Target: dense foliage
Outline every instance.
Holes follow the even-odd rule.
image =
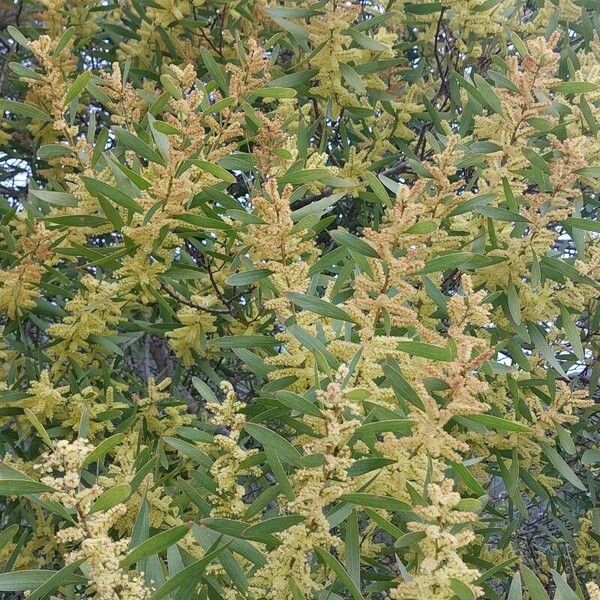
[[[600,454],[595,394],[600,374],[600,223],[600,7],[595,0],[314,1],[238,0],[6,0],[1,8],[1,101],[0,344],[0,596],[24,593],[30,598],[289,600],[600,599]]]

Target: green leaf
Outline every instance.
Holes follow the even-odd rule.
[[[456,462],[452,462],[452,469],[457,477],[462,480],[465,485],[473,492],[479,496],[484,496],[486,493],[486,491],[477,480],[471,473],[466,466],[461,463]]]
[[[438,224],[432,220],[423,220],[416,223],[407,230],[407,233],[414,234],[425,234],[430,233],[434,231],[438,228]]]
[[[318,407],[307,399],[295,393],[283,390],[281,390],[274,393],[277,400],[287,407],[300,413],[310,415],[319,418],[323,418],[323,414]]]
[[[202,59],[210,75],[227,97],[228,93],[228,84],[224,73],[221,67],[214,59],[208,49],[201,47],[200,51]]]
[[[377,197],[381,202],[383,206],[390,206],[391,202],[388,194],[385,188],[378,177],[373,173],[370,170],[365,173],[369,185]]]
[[[242,521],[228,518],[211,517],[201,520],[202,525],[214,531],[237,538],[241,539],[245,538],[245,532],[246,524]]]
[[[92,450],[85,460],[83,465],[84,467],[97,462],[109,453],[114,448],[122,442],[126,437],[124,433],[119,433],[104,439]]]
[[[107,218],[116,230],[118,231],[122,229],[124,225],[124,221],[121,217],[117,208],[103,196],[98,196],[97,200],[100,207]]]
[[[269,276],[273,272],[268,269],[254,269],[247,271],[233,274],[226,279],[225,283],[230,286],[235,287],[243,287],[257,282]]]
[[[69,207],[73,207],[77,206],[78,202],[75,196],[67,192],[60,192],[30,189],[28,193],[42,201],[55,206]]]
[[[554,350],[549,345],[545,337],[536,324],[529,323],[528,326],[528,331],[534,345],[546,361],[555,369],[556,369],[561,376],[566,377],[566,374],[556,358]]]
[[[538,443],[543,452],[550,462],[561,476],[579,490],[586,492],[587,490],[584,484],[571,468],[555,449],[544,442],[538,442]]]
[[[512,282],[508,285],[507,294],[508,306],[510,314],[515,324],[520,325],[522,320],[521,315],[521,311],[520,298],[517,289]]]
[[[529,53],[527,48],[525,44],[521,38],[514,32],[512,32],[510,37],[517,51],[521,57],[526,57]]]
[[[108,129],[104,126],[99,132],[95,142],[94,147],[92,154],[91,161],[91,165],[95,168],[105,152],[109,137]],[[109,152],[107,155],[110,156]]]
[[[277,481],[281,490],[290,501],[295,500],[295,494],[291,483],[275,450],[265,448],[265,453],[267,462],[271,469],[273,475]]]
[[[42,584],[38,587],[28,596],[28,600],[40,600],[48,598],[52,592],[61,586],[71,584],[74,580],[79,581],[86,578],[75,577],[74,574],[85,559],[81,559],[73,562],[67,565],[58,571],[54,573]]]
[[[448,213],[448,216],[451,217],[466,213],[474,210],[479,206],[488,204],[497,198],[496,194],[484,194],[470,199],[462,202]]]
[[[32,396],[27,393],[14,390],[6,390],[0,394],[0,402],[5,403],[9,402],[13,402],[27,398]]]
[[[462,498],[456,506],[456,509],[475,513],[480,512],[483,506],[482,502],[476,498]]]
[[[492,87],[483,77],[476,73],[473,78],[475,84],[486,104],[490,108],[496,113],[502,115],[503,111],[502,104]]]
[[[344,63],[339,63],[339,66],[342,77],[348,85],[360,94],[365,95],[367,91],[361,76],[348,64]]]
[[[210,174],[219,179],[228,183],[236,183],[236,177],[230,173],[225,169],[219,165],[211,163],[204,160],[192,159],[188,161],[202,170]]]
[[[344,230],[335,230],[329,232],[330,236],[341,246],[354,251],[361,255],[379,259],[379,255],[375,249],[368,243],[349,232]]]
[[[474,414],[465,416],[464,418],[481,424],[485,426],[499,431],[520,432],[531,432],[531,428],[529,426],[492,415],[484,414]]]
[[[42,424],[31,410],[27,408],[23,408],[26,417],[34,428],[38,433],[44,442],[49,448],[53,448],[52,442],[46,430]]]
[[[57,571],[47,570],[23,570],[4,573],[0,573],[0,591],[7,592],[18,592],[32,590],[46,583]],[[74,585],[85,583],[86,579],[80,576],[71,575],[64,583]]]
[[[519,572],[516,572],[512,580],[507,598],[507,600],[522,600],[522,593],[521,576]]]
[[[561,425],[557,424],[556,428],[559,441],[561,448],[570,455],[575,455],[577,450],[574,442],[570,432]]]
[[[293,211],[291,215],[293,223],[299,222],[303,218],[309,215],[319,215],[327,211],[341,199],[347,195],[344,193],[336,193],[309,204]]]
[[[148,180],[137,173],[124,164],[114,158],[111,153],[107,153],[106,155],[111,164],[118,168],[135,186],[141,190],[145,190],[151,187],[152,183]],[[102,150],[106,144],[106,140],[99,139],[104,131],[108,136],[108,131],[104,128],[100,134],[99,134],[94,153],[96,153],[96,148],[100,147]]]
[[[33,69],[24,66],[17,62],[9,62],[8,66],[16,75],[20,77],[37,81],[42,80],[42,75]]]
[[[209,229],[230,230],[230,225],[219,219],[213,218],[202,215],[190,214],[185,214],[179,215],[174,218],[196,227]]]
[[[396,462],[394,459],[378,458],[365,458],[356,460],[348,470],[348,474],[352,477],[357,477],[375,470],[378,470]]]
[[[529,592],[531,600],[550,600],[550,599],[543,586],[543,585],[534,573],[529,568],[522,564],[521,569],[521,573],[523,582]]]
[[[347,322],[353,322],[353,319],[349,316],[347,312],[335,305],[322,299],[304,294],[292,292],[287,292],[286,297],[297,306],[303,309],[320,315]]]
[[[148,114],[147,116],[151,134],[159,153],[165,161],[165,162],[169,162],[170,143],[169,136],[159,131],[155,126],[156,120],[152,114]]]
[[[63,106],[67,106],[79,95],[89,82],[92,76],[92,71],[84,71],[79,74],[75,80],[70,86],[67,91],[64,99]]]
[[[375,421],[364,424],[357,428],[352,438],[364,436],[365,435],[370,436],[376,434],[387,432],[399,433],[405,435],[411,432],[412,426],[412,422],[407,419],[385,419],[387,420]]]
[[[379,73],[383,71],[394,67],[400,64],[404,59],[398,56],[390,59],[374,60],[354,66],[355,71],[360,75],[366,75],[375,73]],[[374,18],[369,20],[371,23],[375,20]]]
[[[473,255],[465,252],[457,252],[434,257],[426,262],[424,268],[418,273],[425,274],[439,272],[458,267],[466,263],[472,259]]]
[[[358,589],[361,587],[361,580],[360,567],[361,561],[359,523],[357,511],[353,510],[346,521],[346,530],[344,540],[344,560],[347,571]]]
[[[592,178],[600,178],[600,167],[598,166],[590,166],[592,167],[587,167],[576,171],[579,175]]]
[[[332,555],[326,549],[315,547],[315,552],[320,561],[331,569],[336,575],[339,582],[343,584],[345,588],[349,591],[352,597],[356,600],[365,600],[359,589],[342,564]]]
[[[104,491],[95,501],[92,505],[89,512],[92,513],[109,510],[118,504],[125,502],[130,496],[132,491],[130,485],[126,483],[118,484]]]
[[[127,554],[121,561],[121,566],[126,567],[130,566],[149,556],[163,552],[182,538],[189,532],[189,525],[179,525],[165,531],[163,531],[145,540]]]
[[[371,50],[380,51],[384,51],[388,49],[386,45],[371,37],[358,31],[349,28],[348,33],[357,44],[362,47]]]
[[[244,427],[246,431],[262,445],[264,449],[272,452],[282,461],[295,466],[302,466],[302,462],[303,458],[293,445],[279,434],[264,426],[254,423],[247,423]]]
[[[49,122],[53,120],[52,117],[47,114],[36,107],[22,102],[11,100],[0,100],[0,110],[9,112],[21,116],[39,120],[45,122]]]
[[[555,271],[577,283],[590,285],[596,288],[600,288],[600,284],[596,281],[589,277],[581,274],[577,269],[565,261],[551,256],[543,256],[540,261],[545,268]]]
[[[432,2],[428,3],[419,4],[415,3],[406,3],[405,8],[406,12],[417,15],[426,15],[436,13],[440,11],[443,7],[442,2]]]
[[[58,56],[71,40],[75,34],[77,30],[74,26],[70,26],[72,27],[67,28],[62,35],[56,45],[52,53],[54,57]]]
[[[258,539],[267,535],[281,531],[285,531],[290,527],[303,521],[304,517],[300,515],[285,515],[283,516],[278,516],[265,519],[249,527],[243,531],[244,537],[248,539]]]
[[[250,348],[259,347],[268,348],[279,344],[280,342],[273,337],[257,335],[238,335],[236,336],[225,336],[211,339],[209,343],[213,346],[221,348]]]
[[[471,589],[468,585],[461,581],[453,578],[451,580],[450,587],[456,596],[461,600],[475,600],[475,597]]]
[[[355,493],[351,494],[345,494],[340,497],[341,501],[361,506],[372,508],[380,508],[392,512],[408,512],[412,510],[411,506],[408,504],[395,498],[364,493]]]
[[[153,128],[160,133],[167,135],[182,135],[181,130],[170,124],[163,121],[158,120],[154,120],[152,124]]]
[[[110,338],[106,336],[101,336],[96,334],[92,334],[87,338],[92,342],[97,345],[105,351],[110,354],[116,354],[123,357],[124,353],[123,350]]]
[[[218,400],[216,396],[209,386],[203,381],[197,377],[192,377],[192,383],[194,387],[207,402],[212,403],[218,403]]]
[[[159,600],[170,594],[183,586],[188,590],[192,590],[195,586],[206,574],[205,569],[213,560],[226,550],[227,546],[224,545],[213,550],[208,551],[203,558],[194,562],[171,577],[161,586],[155,591],[149,600]]]
[[[195,445],[183,440],[169,436],[164,436],[163,439],[167,444],[189,458],[193,461],[208,468],[210,468],[212,464],[212,460],[202,451]]]
[[[579,94],[583,93],[594,92],[600,89],[598,85],[593,83],[580,81],[565,81],[560,83],[554,87],[554,91],[562,93],[567,95],[570,94]]]
[[[31,479],[10,479],[0,478],[0,496],[14,496],[32,494],[53,491],[51,487]]]
[[[407,401],[422,410],[425,410],[423,403],[418,394],[401,373],[397,365],[390,362],[385,362],[382,367],[385,377],[398,397]]]
[[[282,76],[272,80],[267,84],[268,86],[294,88],[306,84],[318,73],[318,69],[306,69],[308,70],[298,71]]]
[[[308,183],[318,180],[328,174],[328,170],[323,168],[318,169],[305,169],[293,171],[289,171],[284,175],[278,179],[279,184],[283,185],[286,184],[302,185]]]
[[[480,90],[471,82],[465,78],[456,73],[455,72],[454,76],[457,81],[464,90],[472,97],[475,102],[483,107],[487,106],[489,108],[493,110]]]
[[[69,155],[73,152],[71,150],[68,146],[61,144],[46,144],[39,147],[37,152],[37,156],[42,159],[46,160],[50,160],[55,158]]]
[[[285,99],[294,98],[297,94],[296,90],[291,88],[281,87],[273,87],[275,86],[269,86],[261,88],[254,90],[251,94],[252,97],[256,96],[258,97],[280,99]]]
[[[568,226],[578,229],[589,231],[596,233],[600,233],[600,221],[583,218],[570,217],[564,220],[563,223]]]
[[[152,148],[144,141],[137,136],[133,134],[121,127],[114,127],[113,130],[117,140],[127,148],[133,151],[138,157],[143,158],[151,162],[155,162],[162,165],[166,164],[162,156],[157,151]]]
[[[6,545],[13,541],[15,536],[19,530],[19,524],[14,524],[5,528],[0,534],[0,550],[5,549]]]
[[[160,76],[160,81],[165,91],[169,93],[172,97],[178,100],[181,100],[183,96],[181,90],[175,83],[168,74],[164,74]]]
[[[437,361],[449,361],[453,360],[453,354],[449,349],[440,347],[425,343],[413,341],[399,341],[396,346],[398,350],[417,356]]]
[[[581,361],[585,361],[585,352],[581,341],[580,332],[575,323],[571,315],[565,306],[561,304],[561,319],[563,328],[574,352],[578,359]]]
[[[583,465],[588,466],[600,462],[600,450],[596,449],[586,449],[581,457],[581,461]]]
[[[97,197],[104,196],[122,207],[137,213],[143,214],[145,212],[140,205],[126,194],[117,188],[105,182],[91,178],[82,176],[81,179],[82,179],[87,190],[92,196]]]
[[[9,34],[17,43],[25,48],[29,47],[29,40],[15,27],[9,24],[6,29]]]
[[[598,125],[593,114],[589,104],[583,95],[579,97],[579,104],[582,115],[590,132],[595,135],[598,131]]]
[[[289,33],[300,46],[306,47],[308,39],[308,35],[302,27],[289,20],[271,13],[274,9],[279,7],[265,8],[265,10],[270,16],[273,21],[280,27]]]
[[[582,600],[569,586],[565,580],[558,572],[551,568],[551,573],[556,586],[556,590],[554,600]]]
[[[528,222],[528,219],[517,213],[502,208],[490,206],[481,206],[474,208],[473,213],[474,211],[494,220],[512,222]]]

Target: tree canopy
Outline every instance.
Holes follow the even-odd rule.
[[[600,462],[598,409],[600,289],[600,5],[594,0],[317,1],[305,0],[7,0],[0,5],[0,109],[0,332],[0,596],[7,597],[121,600],[476,600],[600,600]]]

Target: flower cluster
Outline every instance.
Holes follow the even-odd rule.
[[[75,525],[59,530],[56,535],[58,543],[77,546],[64,557],[67,564],[81,560],[89,571],[90,586],[98,600],[110,600],[116,597],[128,600],[150,598],[150,592],[139,575],[129,573],[122,568],[120,563],[125,556],[129,546],[129,538],[121,538],[114,541],[109,532],[118,519],[126,513],[127,507],[121,503],[101,512],[94,511],[94,501],[98,499],[103,491],[99,485],[85,486],[81,480],[81,472],[89,453],[94,449],[87,440],[79,438],[71,443],[65,440],[58,441],[51,452],[44,453],[37,468],[42,475],[41,481],[55,491],[43,493],[47,500],[57,502],[67,508],[75,509],[77,521]]]

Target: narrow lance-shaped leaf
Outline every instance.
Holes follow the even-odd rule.
[[[134,548],[122,559],[121,564],[124,567],[131,565],[151,555],[163,552],[169,547],[178,541],[190,531],[188,525],[180,525],[161,532],[144,541]]]
[[[563,458],[559,454],[556,449],[543,442],[538,442],[543,452],[559,474],[576,488],[583,491],[588,491],[581,480]]]
[[[356,252],[362,255],[375,258],[379,257],[377,251],[368,243],[349,232],[342,230],[337,230],[329,232],[332,238],[340,245]]]
[[[357,586],[341,563],[332,555],[326,550],[322,548],[316,548],[315,551],[320,561],[331,568],[336,575],[338,579],[349,592],[354,600],[365,600],[360,590]]]
[[[353,320],[347,312],[333,304],[322,299],[307,295],[293,292],[287,292],[286,294],[287,298],[293,302],[297,306],[305,310],[324,316],[343,321],[352,322]]]
[[[283,461],[299,467],[302,463],[302,457],[296,449],[283,437],[265,426],[253,423],[247,423],[245,426],[246,431],[267,449],[273,452]]]
[[[17,115],[39,120],[44,122],[48,122],[52,121],[52,117],[35,106],[18,101],[2,99],[4,100],[0,100],[0,110],[9,112]]]
[[[115,127],[113,130],[118,141],[124,145],[127,148],[135,152],[140,157],[152,162],[154,162],[165,165],[164,160],[159,153],[149,146],[145,141],[121,127]]]

